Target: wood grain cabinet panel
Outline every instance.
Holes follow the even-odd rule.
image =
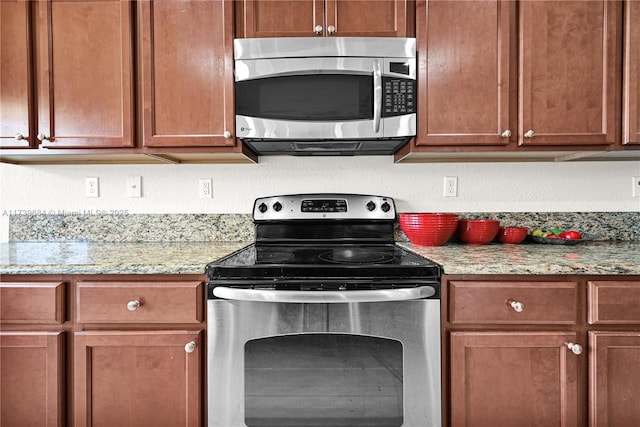
[[[544,332],[451,332],[451,426],[490,426],[494,427],[533,426],[549,426],[554,425],[579,426],[579,358],[584,356],[573,354],[567,347],[567,343],[576,343],[576,333]]]
[[[198,281],[172,282],[155,281],[149,282],[112,282],[82,281],[77,283],[76,300],[76,321],[80,323],[155,323],[196,324],[202,322],[204,306],[203,297],[203,283]]]
[[[26,148],[38,146],[34,133],[35,129],[33,97],[32,89],[33,77],[31,62],[32,53],[31,46],[31,27],[30,14],[33,1],[2,0],[0,4],[0,148]]]
[[[640,2],[636,1],[625,1],[625,7],[624,18],[625,22],[624,51],[624,93],[623,98],[624,102],[623,107],[623,144],[640,144]]]
[[[61,282],[45,283],[26,283],[4,282],[0,284],[0,322],[4,323],[27,324],[60,324],[64,322],[64,306],[65,284]]]
[[[62,148],[133,147],[133,42],[132,1],[126,0],[83,1],[63,0],[35,1],[35,62],[36,66],[38,138],[44,148]]]
[[[233,2],[214,0],[175,0],[171,1],[142,1],[138,3],[140,84],[142,141],[145,147],[198,147],[235,146],[235,118],[233,62]]]
[[[590,427],[623,427],[640,425],[640,406],[637,401],[640,394],[640,332],[604,332],[596,331],[588,333],[591,351],[590,360],[590,390],[589,394],[590,418]]]
[[[464,323],[484,324],[488,323],[505,324],[577,324],[579,311],[578,302],[578,282],[527,282],[459,281],[450,281],[449,286],[449,313],[451,324]]]
[[[588,296],[589,300],[588,309],[588,322],[591,324],[629,324],[640,325],[640,281],[588,281]]]
[[[4,427],[64,427],[64,381],[63,332],[18,332],[0,331],[0,425]]]
[[[515,49],[515,20],[516,3],[511,1],[478,1],[425,0],[417,2],[417,35],[419,70],[418,126],[415,146],[450,145],[505,145],[516,138],[516,87],[512,64],[511,49]]]
[[[237,3],[238,15],[243,17],[240,27],[239,37],[249,38],[262,37],[302,37],[325,36],[350,37],[354,36],[367,37],[407,37],[407,0],[401,0],[282,0],[247,0]]]
[[[114,331],[110,332],[79,332],[75,334],[74,383],[75,426],[111,427],[116,426],[200,427],[202,418],[202,341],[200,332],[176,331]]]
[[[622,20],[622,2],[616,1],[601,0],[597,1],[519,1],[520,75],[519,144],[537,146],[580,145],[607,145],[620,142],[620,104]]]

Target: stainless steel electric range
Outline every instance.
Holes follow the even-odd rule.
[[[440,266],[399,246],[394,242],[395,204],[390,197],[350,194],[300,194],[259,198],[254,203],[253,214],[256,242],[207,266],[208,354],[208,426],[213,427],[358,427],[425,427],[441,425],[440,342]]]

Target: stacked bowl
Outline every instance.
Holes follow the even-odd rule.
[[[498,241],[502,243],[513,244],[518,244],[522,242],[526,237],[528,233],[528,228],[524,227],[500,227],[497,236]]]
[[[399,220],[401,229],[413,244],[421,246],[440,246],[445,244],[453,235],[458,224],[458,215],[451,213],[399,213]]]
[[[463,242],[470,244],[486,244],[495,239],[498,233],[500,225],[500,220],[482,219],[460,219],[457,226],[456,235]]]

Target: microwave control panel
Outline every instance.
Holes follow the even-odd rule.
[[[416,113],[416,83],[414,79],[391,77],[382,77],[383,88],[383,104],[382,117],[390,117]]]

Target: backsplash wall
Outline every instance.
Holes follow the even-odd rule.
[[[250,214],[254,198],[261,196],[305,192],[346,192],[386,195],[394,198],[399,212],[423,211],[454,212],[640,212],[640,199],[631,197],[631,177],[640,175],[640,161],[613,162],[475,163],[446,163],[394,164],[390,156],[305,158],[282,156],[260,157],[260,163],[244,165],[20,165],[0,164],[0,241],[9,239],[9,216],[30,215],[37,213],[78,216],[108,214],[119,215],[142,214]],[[142,198],[128,198],[126,194],[126,178],[133,175],[142,177]],[[443,176],[458,176],[458,197],[443,197]],[[198,182],[199,178],[211,178],[213,182],[213,199],[198,198]],[[85,177],[99,177],[99,198],[85,197]]]

